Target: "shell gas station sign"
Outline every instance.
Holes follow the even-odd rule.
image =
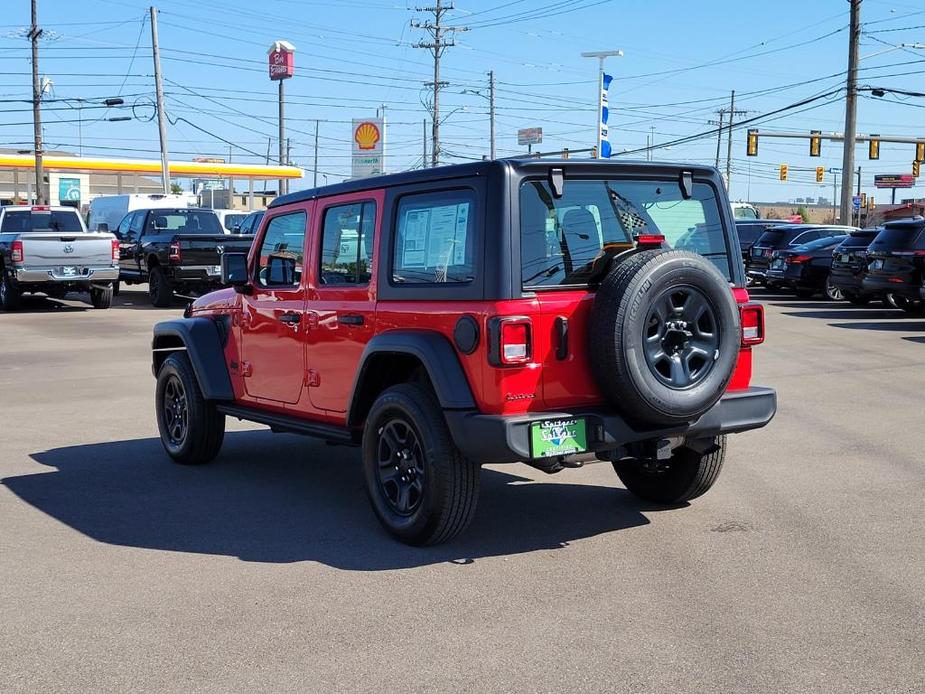
[[[385,124],[383,118],[375,118],[371,119],[353,119],[352,124],[352,178],[358,178],[367,177],[384,173],[384,158]]]

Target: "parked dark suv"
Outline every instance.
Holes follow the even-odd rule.
[[[811,242],[821,238],[850,233],[855,228],[830,225],[798,224],[787,224],[773,227],[762,233],[751,248],[748,275],[753,281],[774,288],[774,280],[768,278],[767,271],[774,251]]]
[[[925,274],[925,220],[921,216],[909,219],[885,223],[867,250],[867,273],[863,281],[863,289],[872,296],[889,296],[893,304],[908,312],[918,314],[923,312],[921,291]]]
[[[782,225],[788,224],[787,220],[757,219],[736,219],[735,224],[737,235],[742,253],[746,271],[746,277],[748,278],[747,272],[750,265],[750,252],[753,245],[762,234],[770,228]]]
[[[879,231],[878,228],[853,231],[832,251],[832,263],[830,271],[831,284],[842,294],[843,298],[856,305],[866,305],[874,297],[863,289],[863,280],[867,273],[867,249]]]
[[[226,415],[359,448],[368,492],[375,514],[392,535],[411,544],[438,543],[457,535],[471,519],[478,498],[480,464],[524,462],[550,474],[596,460],[610,462],[626,488],[649,501],[674,504],[698,497],[714,484],[724,459],[727,434],[763,427],[777,409],[774,390],[750,385],[753,346],[763,341],[763,307],[749,301],[724,185],[715,168],[698,165],[536,159],[487,161],[364,179],[283,196],[271,203],[247,254],[224,254],[221,278],[232,287],[195,300],[183,319],[156,324],[152,351],[158,429],[167,454],[181,464],[206,463],[220,452]]]

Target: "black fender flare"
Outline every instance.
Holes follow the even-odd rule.
[[[155,377],[161,364],[168,354],[174,351],[185,350],[193,367],[200,388],[206,400],[234,400],[234,393],[224,356],[224,346],[225,338],[219,322],[207,317],[194,317],[160,322],[154,325],[152,345],[152,371]]]
[[[474,410],[476,406],[469,384],[457,354],[449,340],[440,333],[422,330],[393,330],[374,336],[367,344],[362,355],[352,388],[347,421],[354,424],[357,420],[357,412],[361,405],[359,396],[365,379],[375,356],[386,354],[396,354],[413,356],[422,364],[427,373],[439,403],[443,409]]]

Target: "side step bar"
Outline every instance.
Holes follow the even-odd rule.
[[[275,431],[300,434],[317,438],[339,444],[354,445],[358,444],[349,428],[326,424],[306,421],[302,419],[286,415],[251,408],[228,404],[216,404],[218,411],[229,416],[266,425]]]

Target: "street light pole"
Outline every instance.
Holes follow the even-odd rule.
[[[167,132],[167,122],[165,110],[159,51],[157,21],[157,9],[154,5],[150,9],[152,40],[152,50],[154,66],[157,116],[158,121],[163,189],[165,195],[170,194],[170,181]]]
[[[597,58],[599,62],[598,75],[597,108],[595,116],[595,129],[597,133],[595,144],[595,149],[596,157],[600,159],[601,153],[602,134],[601,131],[601,112],[603,89],[604,61],[608,57],[623,57],[623,50],[612,50],[610,51],[598,51],[582,52],[581,56],[587,58]]]

